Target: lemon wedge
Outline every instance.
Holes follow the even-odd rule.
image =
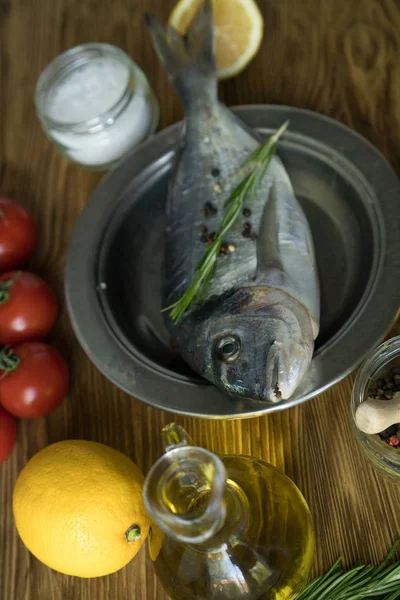
[[[264,23],[260,10],[254,0],[213,0],[212,4],[215,33],[215,55],[218,79],[222,80],[235,76],[245,68],[254,57],[259,49],[262,40]],[[204,0],[179,0],[172,12],[169,19],[169,25],[173,26],[180,34],[185,34],[189,26],[203,1]]]

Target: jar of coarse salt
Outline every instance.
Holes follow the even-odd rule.
[[[45,133],[57,146],[64,155],[72,161],[86,167],[97,169],[110,169],[138,144],[154,133],[158,123],[159,113],[158,103],[143,72],[121,49],[105,43],[88,43],[70,49],[53,60],[42,73],[37,83],[35,97],[36,108]]]

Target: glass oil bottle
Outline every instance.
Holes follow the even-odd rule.
[[[274,467],[260,460],[245,456],[225,456],[220,458],[207,450],[194,446],[184,429],[171,423],[163,431],[165,454],[155,463],[147,476],[143,491],[146,508],[153,521],[152,531],[149,541],[149,550],[158,579],[172,600],[237,600],[242,599],[287,600],[294,599],[306,582],[312,563],[314,551],[314,533],[310,511],[301,493],[289,478]]]

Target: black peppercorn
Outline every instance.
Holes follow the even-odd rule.
[[[214,215],[217,214],[217,210],[214,205],[211,202],[207,202],[204,207],[208,212],[208,214]]]
[[[392,425],[383,431],[379,434],[382,439],[386,439],[392,436],[392,435],[396,435],[396,431],[397,431],[396,425]]]
[[[400,380],[397,366],[377,379],[371,381],[371,384],[367,392],[367,397],[373,399],[383,402],[392,400],[396,393],[400,392]],[[377,435],[390,446],[394,448],[400,448],[400,422],[391,426]]]

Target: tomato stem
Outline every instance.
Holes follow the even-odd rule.
[[[20,362],[20,358],[16,355],[15,355],[10,347],[6,346],[0,350],[0,371],[4,371],[3,376],[9,372],[14,371],[19,366]]]
[[[10,290],[12,286],[15,282],[20,276],[22,272],[18,272],[15,276],[14,278],[5,281],[0,283],[0,305],[7,301],[9,296]]]

